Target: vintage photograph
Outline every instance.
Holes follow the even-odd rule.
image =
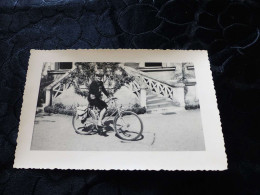
[[[58,150],[109,151],[188,151],[205,151],[204,137],[201,119],[199,99],[196,92],[196,77],[193,62],[178,63],[172,62],[147,62],[141,63],[131,62],[43,62],[41,78],[31,146],[31,150]]]
[[[81,169],[105,170],[226,170],[227,164],[224,143],[219,114],[207,51],[168,50],[98,49],[88,50],[31,50],[23,99],[14,165],[15,168]]]

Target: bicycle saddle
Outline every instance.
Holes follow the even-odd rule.
[[[113,97],[109,98],[112,100],[117,100],[119,98]]]

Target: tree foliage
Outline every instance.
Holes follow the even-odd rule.
[[[80,95],[84,97],[88,97],[88,90],[91,83],[95,78],[94,78],[97,73],[101,73],[103,75],[102,80],[104,82],[105,86],[107,86],[111,89],[110,93],[114,93],[119,89],[126,84],[128,84],[134,80],[134,76],[129,76],[125,70],[120,66],[119,67],[119,63],[105,62],[77,62],[79,63],[75,63],[76,67],[76,69],[72,72],[68,78],[63,80],[64,83],[69,83],[73,84],[75,89],[75,93]]]

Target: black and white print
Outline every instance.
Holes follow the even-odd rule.
[[[37,105],[31,150],[52,150],[105,151],[200,151],[205,150],[203,131],[201,120],[199,99],[196,92],[196,77],[193,63],[189,62],[178,63],[170,62],[146,62],[142,63],[130,62],[52,62],[44,62],[42,68],[41,79]],[[101,92],[100,102],[91,107],[90,101],[91,92],[92,88],[104,87],[104,90],[96,89]],[[101,103],[105,103],[104,107],[98,108]],[[101,86],[93,86],[100,81]],[[105,109],[103,117],[101,117],[103,108]]]

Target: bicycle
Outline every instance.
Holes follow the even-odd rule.
[[[113,124],[116,135],[123,140],[134,141],[138,140],[141,136],[143,131],[143,123],[139,116],[135,113],[131,111],[124,110],[123,107],[118,105],[117,102],[118,98],[112,97],[106,102],[109,103],[111,108],[107,110],[102,120],[103,124],[114,116]],[[76,133],[83,135],[87,135],[94,134],[98,127],[97,122],[98,124],[99,110],[95,107],[87,106],[85,107],[78,107],[76,112],[73,117],[72,121],[73,127]]]

